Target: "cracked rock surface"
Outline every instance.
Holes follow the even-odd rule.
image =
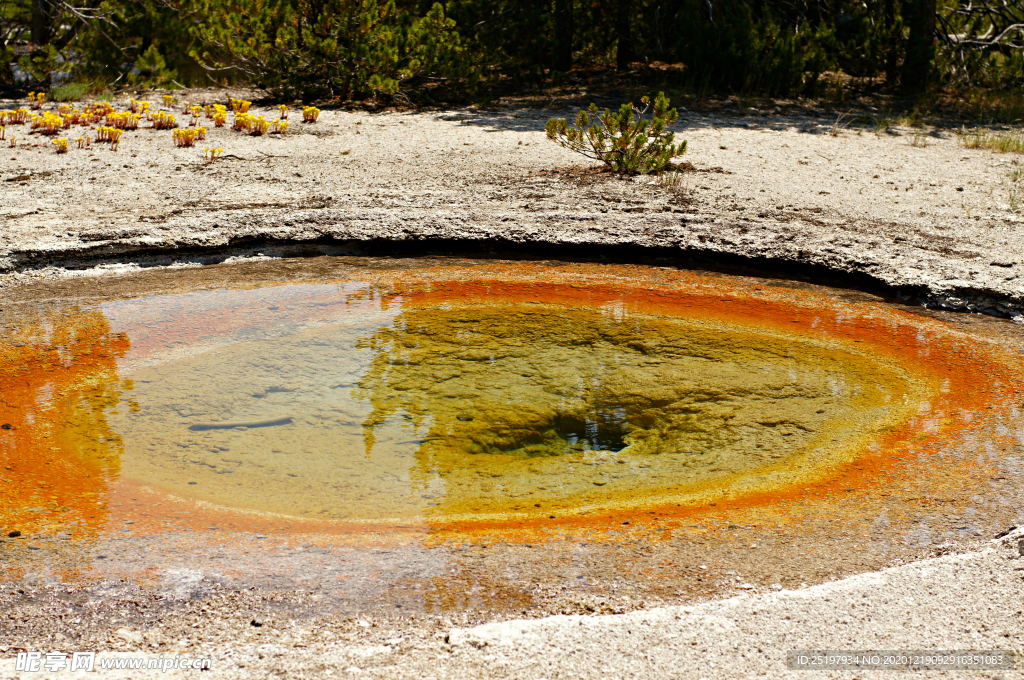
[[[211,125],[206,145],[226,149],[223,159],[205,164],[202,148],[174,148],[169,131],[143,127],[125,135],[116,153],[101,144],[56,155],[48,139],[11,125],[19,146],[0,155],[0,271],[11,274],[109,261],[141,261],[235,248],[259,253],[279,245],[447,242],[571,249],[585,245],[613,252],[626,246],[686,256],[737,257],[749,262],[770,261],[776,266],[818,265],[837,273],[860,274],[935,306],[1015,316],[1024,302],[1024,222],[1016,209],[1018,156],[962,147],[953,130],[892,129],[885,133],[833,127],[831,121],[784,115],[728,118],[683,111],[676,127],[691,149],[683,159],[695,169],[660,180],[648,177],[625,179],[586,171],[587,161],[547,140],[542,129],[549,116],[572,116],[571,109],[505,108],[374,114],[327,110],[314,125],[292,120],[289,134],[255,137]],[[202,90],[189,96],[194,103],[220,101]]]

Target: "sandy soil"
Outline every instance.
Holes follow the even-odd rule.
[[[1024,311],[1024,229],[1014,200],[1016,156],[962,148],[953,129],[831,132],[834,120],[796,109],[732,118],[683,111],[678,127],[691,146],[685,159],[697,168],[670,182],[585,173],[580,158],[545,140],[543,122],[572,111],[510,107],[417,113],[324,111],[315,125],[293,120],[289,135],[255,138],[212,126],[209,141],[195,149],[174,149],[169,132],[144,129],[126,135],[116,153],[100,145],[58,156],[47,139],[10,127],[20,143],[0,156],[0,287],[19,287],[93,267],[89,273],[251,256],[314,252],[427,252],[478,244],[485,249],[524,246],[539,254],[633,257],[654,254],[713,264],[758,266],[802,277],[831,272],[936,306],[1015,317]],[[808,588],[746,595],[690,607],[656,608],[611,616],[557,617],[531,622],[490,623],[474,614],[398,618],[373,615],[303,617],[303,601],[314,595],[297,591],[286,606],[273,606],[264,593],[220,587],[184,572],[159,588],[113,582],[73,589],[51,582],[0,584],[0,677],[17,677],[12,656],[21,649],[87,649],[127,656],[178,653],[214,657],[213,677],[382,677],[653,678],[804,677],[784,668],[786,649],[1023,649],[1022,560],[1018,531],[976,551],[927,560]],[[957,677],[1017,678],[1019,670],[961,674]],[[224,159],[205,164],[202,146],[225,148]],[[217,92],[193,94],[195,104],[224,100]],[[887,674],[838,672],[820,677],[881,677]]]
[[[169,620],[122,626],[73,647],[99,651],[106,658],[153,658],[177,655],[212,659],[212,669],[203,677],[234,678],[576,678],[698,679],[705,678],[808,678],[806,671],[787,669],[787,651],[798,650],[1020,650],[1024,623],[1020,600],[1024,592],[1024,533],[1018,531],[995,541],[978,552],[932,559],[800,590],[741,596],[691,607],[666,607],[610,616],[565,616],[452,628],[452,621],[396,621],[351,617],[315,626],[297,617],[252,615],[261,604],[256,596],[214,593],[200,605],[182,601],[165,603],[160,614]],[[1024,677],[1019,658],[1013,670],[913,672],[915,678],[972,678],[1002,680]],[[109,616],[118,606],[97,590],[79,594],[80,607],[95,616]],[[6,647],[0,670],[4,677],[39,677],[39,673],[17,673],[12,655],[21,648],[39,649],[38,639]],[[852,671],[812,672],[815,678],[908,677],[907,671]],[[105,671],[103,678],[193,677],[197,670],[167,672]],[[20,599],[33,601],[37,612],[59,616],[61,602],[35,590]],[[27,607],[10,608],[6,625],[22,626]],[[69,637],[58,633],[51,648],[67,649]]]

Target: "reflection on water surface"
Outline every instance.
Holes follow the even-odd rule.
[[[96,526],[104,523],[107,513],[107,492],[120,473],[123,449],[121,436],[110,424],[110,414],[118,408],[135,409],[135,404],[130,398],[131,382],[120,379],[116,362],[129,350],[128,336],[111,331],[108,320],[100,309],[72,309],[50,310],[20,326],[15,333],[5,338],[0,366],[0,463],[0,516],[11,526],[21,526],[27,519],[57,514],[64,525]]]
[[[672,317],[635,313],[622,307],[511,302],[495,290],[471,300],[456,294],[422,303],[398,296],[384,303],[364,290],[288,288],[196,295],[222,306],[254,304],[293,310],[282,319],[268,312],[236,334],[232,343],[130,371],[138,411],[118,410],[112,421],[125,440],[124,475],[175,493],[229,506],[322,519],[373,520],[562,512],[692,495],[757,472],[762,483],[798,468],[835,464],[864,436],[904,415],[916,387],[896,366],[845,349]],[[308,326],[296,322],[302,308],[336,311]]]

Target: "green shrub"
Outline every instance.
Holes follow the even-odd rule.
[[[573,127],[563,119],[550,119],[546,125],[547,138],[589,158],[602,161],[615,172],[622,174],[646,174],[666,169],[673,158],[685,152],[688,143],[674,144],[674,132],[667,132],[666,128],[678,119],[677,109],[669,109],[669,99],[661,92],[656,99],[651,119],[646,121],[643,117],[650,107],[650,97],[642,97],[643,109],[636,108],[631,102],[622,104],[618,112],[614,113],[607,109],[602,114],[595,103],[579,113]]]
[[[688,30],[679,32],[674,48],[674,58],[686,64],[689,80],[697,85],[743,93],[755,93],[776,96],[814,90],[821,73],[833,65],[827,51],[834,41],[828,25],[813,27],[805,23],[783,23],[778,21],[766,6],[759,18],[755,16],[749,4],[735,0],[715,2],[715,17],[713,21],[701,15],[699,3],[687,4],[681,13]]]
[[[90,88],[89,84],[83,83],[70,83],[50,89],[49,99],[53,101],[59,102],[80,101],[88,92]]]
[[[361,97],[378,93],[393,95],[406,83],[417,78],[457,79],[472,85],[478,75],[466,53],[453,20],[446,18],[442,4],[437,3],[421,18],[396,10],[394,0],[231,0],[225,1],[195,0],[207,21],[195,28],[195,36],[207,46],[202,53],[195,50],[191,54],[209,69],[235,69],[251,77],[256,83],[274,90],[280,97]]]
[[[135,60],[134,64],[139,73],[130,73],[128,77],[129,84],[136,87],[153,88],[165,88],[173,85],[177,75],[177,71],[167,68],[167,62],[155,45],[151,45]]]

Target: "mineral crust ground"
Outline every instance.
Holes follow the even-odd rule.
[[[0,157],[0,251],[4,366],[46,367],[56,379],[21,381],[25,389],[72,396],[70,409],[47,417],[73,423],[131,392],[118,373],[131,348],[94,310],[106,303],[217,289],[240,279],[255,287],[351,278],[367,266],[384,279],[418,278],[463,267],[506,281],[529,266],[559,270],[550,280],[636,286],[652,267],[679,289],[705,281],[720,307],[740,287],[745,295],[858,318],[843,342],[880,347],[938,396],[876,453],[803,490],[711,500],[697,508],[660,506],[584,517],[526,520],[512,529],[484,522],[358,528],[226,513],[125,480],[102,458],[86,474],[114,482],[96,497],[81,496],[81,470],[45,453],[70,442],[20,441],[40,504],[24,504],[24,471],[0,470],[5,526],[0,542],[0,673],[15,677],[13,655],[23,648],[146,656],[177,653],[214,657],[213,677],[635,677],[640,678],[803,677],[784,668],[786,649],[1023,649],[1021,533],[1024,475],[1017,366],[1023,345],[1019,323],[1024,255],[1020,220],[1007,199],[1015,157],[961,148],[952,129],[931,129],[926,147],[911,145],[913,130],[832,134],[826,113],[794,109],[758,117],[680,116],[694,167],[680,187],[585,172],[576,158],[543,139],[543,121],[568,110],[521,107],[410,114],[328,112],[286,139],[216,135],[228,154],[213,166],[148,129],[125,137],[120,149],[53,155],[47,141],[25,136],[19,150]],[[45,332],[64,332],[60,351],[11,334],[34,317]],[[773,315],[771,323],[807,329],[811,316]],[[919,333],[933,333],[933,356],[921,357]],[[1024,677],[1021,670],[962,674],[966,677]],[[18,400],[4,387],[0,408]]]

